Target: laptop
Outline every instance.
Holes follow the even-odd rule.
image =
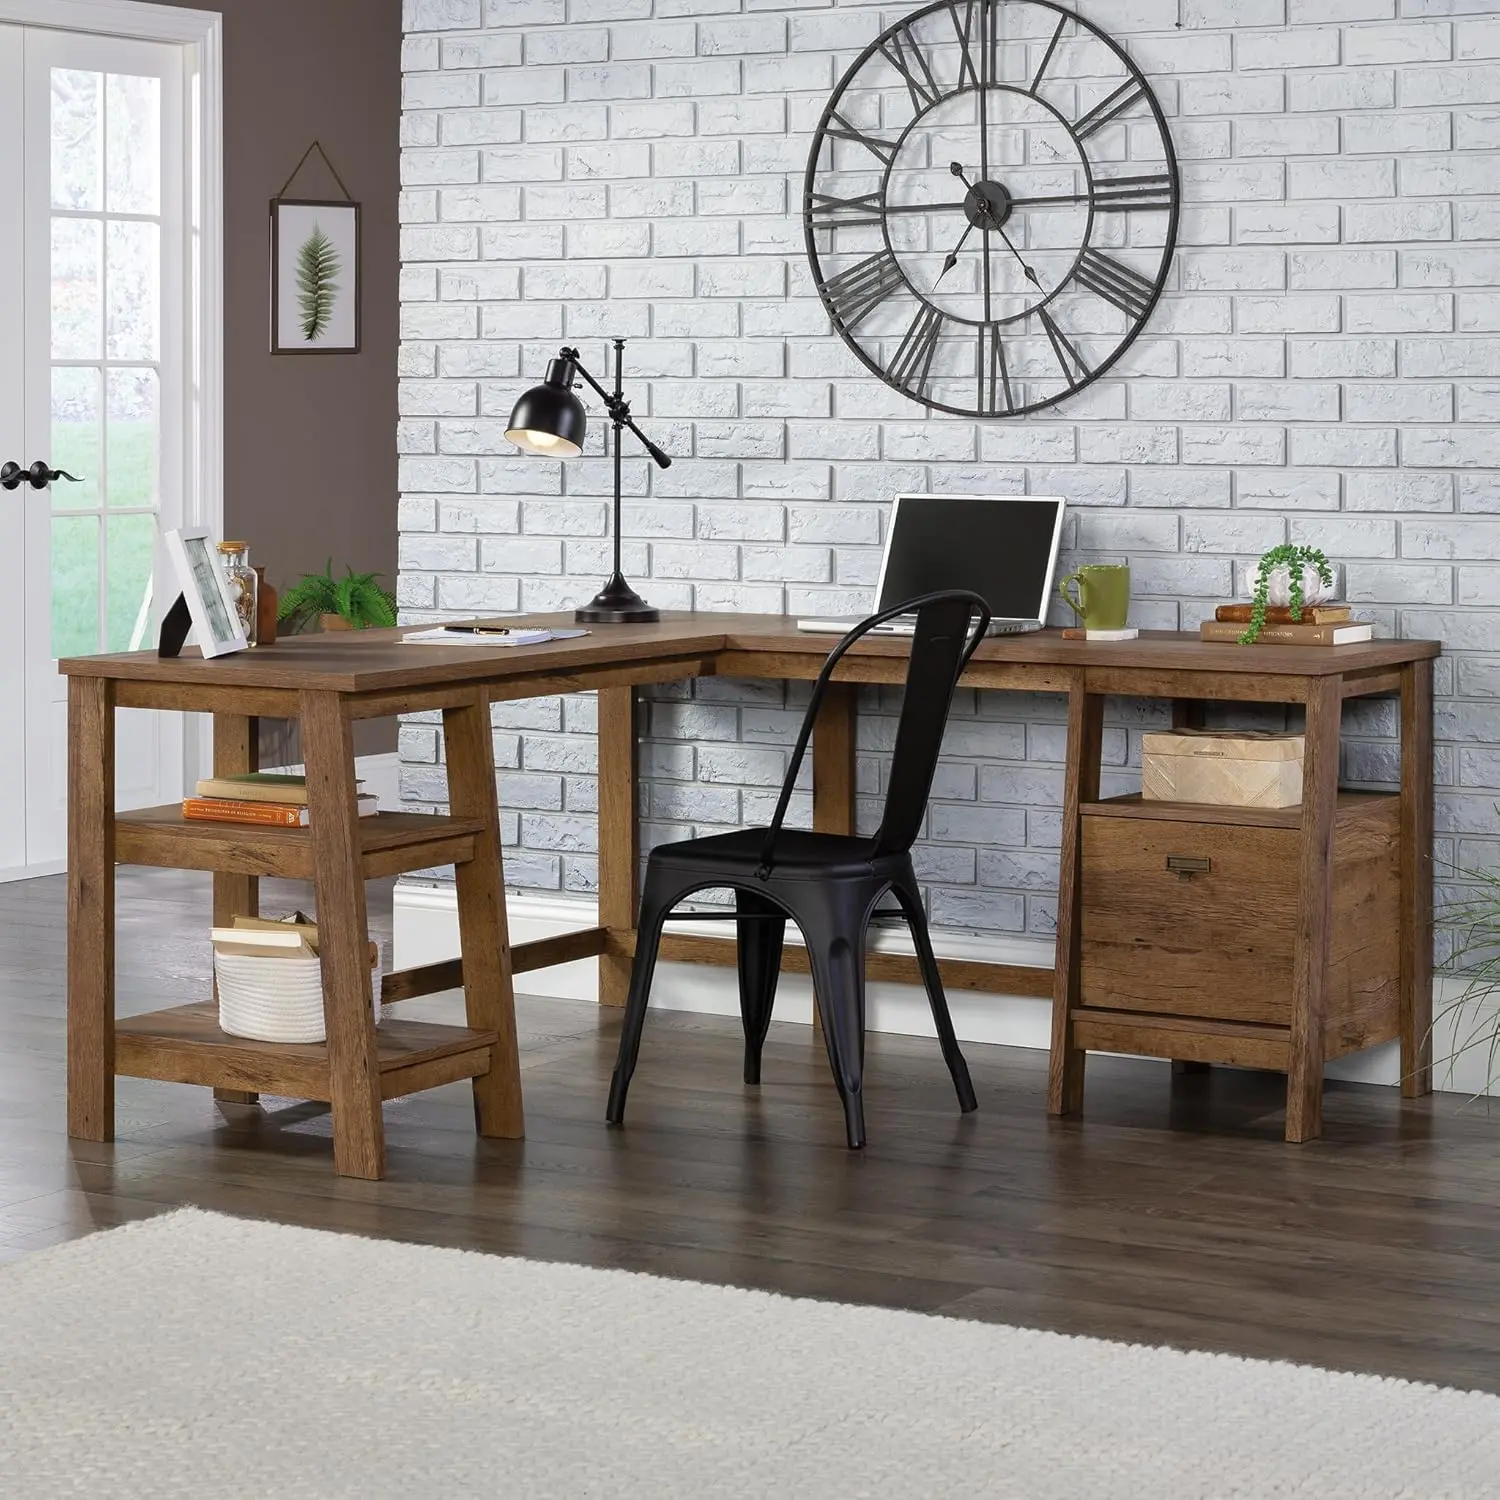
[[[942,495],[901,495],[893,503],[882,562],[874,614],[925,593],[946,589],[965,589],[981,595],[992,609],[991,634],[1011,634],[1040,630],[1048,611],[1060,544],[1065,503],[1061,497]],[[843,634],[859,622],[858,618],[808,618],[795,621],[798,631]],[[911,634],[915,630],[915,617],[903,617],[876,628],[882,633]]]

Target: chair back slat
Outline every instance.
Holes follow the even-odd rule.
[[[917,622],[890,769],[884,812],[875,843],[875,854],[901,853],[911,849],[923,822],[950,709],[959,676],[969,654],[974,603],[968,595],[951,595],[933,599],[917,610]]]
[[[878,625],[903,615],[917,615],[886,803],[874,853],[891,853],[909,850],[921,826],[954,691],[964,666],[989,627],[991,612],[982,597],[969,591],[947,589],[900,603],[860,622],[834,647],[815,681],[776,808],[764,840],[759,873],[764,880],[774,864],[776,844],[829,681],[844,653]]]

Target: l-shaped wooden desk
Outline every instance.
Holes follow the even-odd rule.
[[[658,625],[601,627],[585,638],[530,647],[401,645],[394,631],[302,637],[216,660],[138,653],[69,659],[59,665],[69,679],[68,1120],[73,1137],[111,1139],[117,1074],[214,1087],[224,1097],[252,1102],[259,1092],[331,1102],[337,1172],[368,1179],[384,1175],[383,1099],[472,1078],[479,1134],[518,1139],[524,1128],[513,1004],[513,975],[597,955],[601,1002],[622,1002],[634,947],[638,873],[636,688],[703,676],[811,680],[831,643],[774,616],[668,614]],[[1202,644],[1193,636],[1153,632],[1125,644],[1083,643],[1051,631],[984,642],[963,678],[967,687],[1067,695],[1068,725],[1055,969],[943,962],[950,987],[1054,998],[1049,1108],[1056,1114],[1079,1110],[1088,1047],[1184,1056],[1163,1017],[1102,1013],[1079,1003],[1080,851],[1085,813],[1098,807],[1104,697],[1168,698],[1185,724],[1205,699],[1306,705],[1305,802],[1269,820],[1295,838],[1299,886],[1286,1025],[1216,1023],[1228,1057],[1288,1071],[1288,1140],[1319,1134],[1324,1057],[1400,1035],[1404,1094],[1430,1089],[1432,757],[1432,641],[1382,641],[1330,650]],[[117,863],[213,870],[215,921],[256,910],[260,875],[313,879],[322,934],[326,1045],[277,1045],[225,1036],[210,1001],[116,1021],[114,1003],[114,868]],[[511,949],[508,940],[490,720],[491,702],[590,690],[599,691],[599,925]],[[1343,1035],[1322,1020],[1333,895],[1341,704],[1346,698],[1395,694],[1400,700],[1401,784],[1386,818],[1399,840],[1399,997],[1380,1023]],[[307,831],[184,822],[176,806],[114,814],[114,710],[123,707],[212,713],[216,774],[254,769],[258,717],[300,719],[312,825]],[[463,959],[385,975],[385,1002],[463,986],[466,1027],[396,1020],[373,1026],[364,880],[453,862]],[[424,710],[443,712],[451,812],[356,817],[352,721]],[[902,680],[906,647],[900,640],[867,640],[844,661],[814,734],[814,826],[830,832],[853,832],[856,687]],[[732,964],[732,942],[686,935],[666,942],[665,958]],[[871,954],[871,975],[916,982],[914,960]]]

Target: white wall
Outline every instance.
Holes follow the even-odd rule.
[[[602,369],[607,335],[627,336],[634,411],[678,461],[664,473],[627,458],[626,570],[655,604],[709,609],[854,610],[868,603],[889,495],[904,489],[1060,492],[1075,506],[1068,556],[1131,562],[1140,625],[1191,627],[1232,589],[1235,567],[1284,539],[1317,543],[1346,564],[1348,593],[1384,632],[1440,637],[1438,867],[1492,861],[1500,825],[1500,431],[1500,22],[1477,0],[1333,0],[1084,0],[1079,9],[1121,40],[1159,94],[1181,159],[1186,213],[1168,290],[1144,334],[1106,378],[1049,414],[987,423],[933,414],[879,385],[831,333],[801,251],[801,175],[817,116],[852,57],[903,8],[764,0],[407,0],[404,114],[401,601],[410,614],[560,607],[590,597],[605,572],[608,462],[596,456],[565,466],[517,456],[502,437],[510,406],[566,339]],[[1057,700],[963,696],[919,854],[936,923],[1043,938],[1052,929],[1063,727]],[[647,839],[762,819],[775,790],[800,700],[775,683],[652,692],[643,760]],[[594,881],[592,702],[571,698],[497,710],[510,882],[535,891],[588,894]],[[1346,716],[1346,777],[1370,785],[1394,778],[1393,712],[1378,704]],[[402,731],[405,796],[422,803],[444,796],[436,727],[418,722]],[[1122,705],[1109,721],[1107,784],[1126,788],[1153,705]],[[874,797],[893,704],[871,693],[861,719],[861,787]]]

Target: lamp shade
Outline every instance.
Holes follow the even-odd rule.
[[[581,402],[571,389],[572,361],[558,358],[550,363],[544,382],[524,392],[515,404],[506,433],[507,439],[527,453],[568,459],[581,453],[586,427],[586,414]]]

